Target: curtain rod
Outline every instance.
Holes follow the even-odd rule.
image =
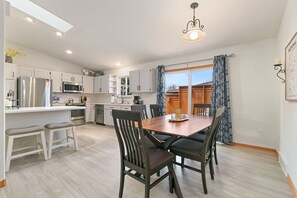
[[[173,66],[183,64],[187,64],[197,62],[205,61],[209,60],[213,60],[215,58],[205,58],[207,59],[193,60],[195,61],[183,62],[173,64],[165,65],[165,67]],[[236,54],[232,53],[228,55],[226,54],[224,55],[227,57],[234,57],[235,55]]]

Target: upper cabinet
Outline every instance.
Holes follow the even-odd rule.
[[[130,88],[131,92],[155,92],[156,90],[156,69],[152,68],[150,69],[146,69],[130,71],[129,73],[130,77]]]
[[[95,78],[88,76],[83,76],[83,92],[86,93],[93,93],[94,89],[94,81],[93,83],[94,79]]]
[[[5,73],[5,79],[16,79],[17,75],[17,65],[15,64],[5,63],[5,69],[4,67]]]
[[[45,70],[35,69],[35,73],[34,71],[35,75],[35,77],[38,78],[50,79],[51,77],[51,71]]]
[[[18,69],[18,76],[27,77],[32,77],[36,76],[34,74],[34,68],[25,67],[19,66]]]
[[[82,83],[82,75],[71,74],[67,73],[63,73],[62,76],[62,81],[69,82],[73,82]]]
[[[61,72],[51,71],[51,76],[50,74],[52,81],[52,88],[53,92],[61,93],[62,91],[62,74]]]
[[[117,91],[117,79],[116,75],[106,75],[102,76],[96,77],[94,79],[94,93],[116,93]]]

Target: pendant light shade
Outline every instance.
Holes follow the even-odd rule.
[[[199,19],[196,19],[195,14],[195,10],[198,6],[199,5],[197,2],[193,2],[190,7],[193,9],[193,20],[188,21],[186,28],[182,31],[183,33],[183,38],[184,40],[193,42],[194,41],[200,41],[206,38],[207,36],[207,34],[203,31],[204,25],[201,25]]]

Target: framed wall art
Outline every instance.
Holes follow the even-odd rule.
[[[285,88],[286,96],[286,100],[291,101],[297,101],[297,31],[295,34],[288,44],[285,49],[285,67],[286,81]]]

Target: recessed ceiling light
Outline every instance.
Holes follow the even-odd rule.
[[[63,34],[62,33],[57,31],[56,34],[57,36],[61,37]]]
[[[67,55],[68,54],[72,54],[73,52],[70,50],[66,50]]]
[[[39,6],[28,0],[7,0],[11,5],[12,6],[21,11],[47,24],[64,33],[71,29],[74,26],[69,23],[58,17],[46,10]]]
[[[116,66],[120,66],[122,65],[118,62],[117,64],[116,62]]]
[[[28,22],[33,23],[34,22],[32,18],[28,17],[25,17],[25,18]]]

